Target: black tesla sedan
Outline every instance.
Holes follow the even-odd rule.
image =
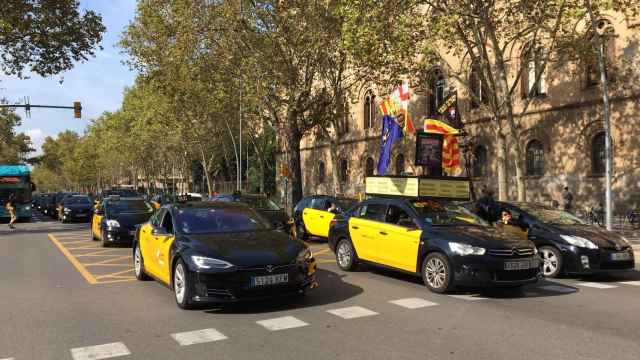
[[[494,227],[462,207],[445,200],[402,197],[374,197],[360,203],[343,215],[337,215],[330,225],[329,246],[335,254],[338,266],[344,270],[352,270],[359,261],[401,271],[422,277],[425,284],[431,291],[439,293],[447,292],[459,285],[477,287],[493,286],[514,287],[537,282],[540,275],[540,261],[533,243],[523,236],[499,227]]]
[[[293,241],[283,232],[275,230],[269,220],[245,204],[230,202],[206,202],[178,203],[161,207],[150,220],[138,229],[133,248],[135,276],[140,280],[152,277],[173,289],[177,306],[188,309],[197,303],[221,303],[303,293],[317,286],[315,275],[316,263],[309,247],[301,241]]]
[[[284,230],[285,232],[289,232],[292,224],[291,218],[287,215],[285,211],[267,197],[268,196],[257,194],[222,194],[214,197],[213,201],[234,202],[241,202],[248,205],[270,220],[275,228]]]
[[[86,195],[72,195],[63,199],[61,203],[62,211],[59,219],[64,223],[74,221],[90,221],[93,209],[93,204],[90,198]]]
[[[589,225],[575,216],[567,212],[538,204],[518,202],[500,202],[501,209],[510,211],[514,223],[519,225],[528,234],[528,238],[536,244],[543,259],[543,272],[546,277],[556,277],[562,274],[582,274],[609,273],[623,271],[632,271],[635,267],[634,254],[630,243],[621,235],[598,227]]]
[[[112,244],[121,243],[129,244],[133,241],[137,226],[147,221],[153,213],[153,207],[142,198],[122,198],[116,195],[108,197],[96,208],[92,221],[92,235],[95,240],[101,240],[104,247],[108,247]]]

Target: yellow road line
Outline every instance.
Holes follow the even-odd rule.
[[[133,266],[129,263],[125,264],[111,263],[106,263],[102,264],[96,263],[81,263],[82,265],[86,267],[89,266],[95,266],[114,267],[130,267]]]
[[[330,249],[326,249],[319,251],[315,252],[315,251],[313,252],[314,256],[315,256],[319,255],[324,254],[330,251]]]
[[[129,279],[122,279],[105,281],[101,281],[96,284],[107,284],[123,282],[127,282],[136,281],[135,277],[133,277]]]
[[[94,247],[96,246],[92,244],[92,245],[77,247],[70,248],[72,247],[66,248],[69,250],[79,250],[90,249],[94,249],[98,250],[103,248],[101,247]]]
[[[81,254],[77,255],[74,256],[78,257],[109,257],[116,256],[114,257],[122,256],[119,254]]]
[[[135,269],[130,268],[130,269],[125,270],[112,273],[105,274],[98,276],[96,276],[96,279],[101,279],[107,277],[112,277],[116,278],[117,276],[125,273],[131,272]]]
[[[109,259],[100,261],[95,263],[88,263],[82,264],[86,266],[99,265],[111,265],[107,263],[109,263],[113,261],[115,261],[127,259],[131,259],[131,255],[125,255],[127,256],[122,256],[118,258]]]
[[[320,264],[329,263],[335,263],[335,260],[316,260],[316,262]]]
[[[69,244],[80,243],[87,243],[90,241],[84,240],[80,240],[78,241],[60,241],[60,243],[65,245]]]
[[[89,284],[96,284],[97,282],[96,278],[89,272],[86,269],[62,244],[58,241],[54,235],[48,234],[49,239],[54,243],[63,254],[76,269],[85,279]]]
[[[83,255],[99,255],[108,253],[112,251],[116,251],[121,250],[123,249],[107,249],[101,248],[101,250],[88,253],[82,254]]]

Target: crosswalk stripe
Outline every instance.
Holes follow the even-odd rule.
[[[71,355],[74,360],[95,360],[106,359],[123,356],[130,355],[131,353],[127,347],[121,342],[116,342],[107,344],[71,349]]]
[[[286,316],[282,317],[264,320],[259,321],[255,322],[270,331],[276,331],[307,326],[310,325],[309,324],[292,316]]]
[[[625,281],[621,282],[618,282],[621,284],[637,286],[640,286],[640,281]]]
[[[475,295],[447,295],[450,297],[462,300],[472,301],[485,300],[489,298],[479,296],[478,294],[473,294]]]
[[[14,360],[13,356],[12,358],[8,358],[0,359],[1,360]]]
[[[378,315],[378,313],[368,309],[361,307],[357,306],[348,307],[344,308],[330,310],[326,311],[331,314],[335,315],[344,319],[351,319],[370,316]]]
[[[590,282],[580,282],[576,284],[579,286],[581,286],[594,288],[601,289],[608,289],[615,288],[618,286],[613,285],[609,285],[600,283]]]
[[[544,286],[541,286],[537,288],[540,289],[553,292],[564,293],[572,293],[578,291],[575,289],[570,287],[557,285],[548,285]]]
[[[181,346],[185,346],[197,344],[217,341],[227,339],[226,336],[215,329],[211,328],[206,329],[184,332],[171,334],[171,337]]]
[[[389,301],[390,303],[409,309],[416,309],[420,308],[434,306],[439,304],[432,302],[419,298],[407,298],[405,299],[401,299]]]

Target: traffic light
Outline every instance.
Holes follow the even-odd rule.
[[[77,101],[75,102],[74,103],[74,107],[73,105],[74,111],[74,118],[80,119],[81,117],[81,112],[82,108],[81,106],[81,102]]]

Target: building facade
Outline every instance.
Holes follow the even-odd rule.
[[[553,63],[546,67],[539,84],[529,80],[535,77],[536,63],[532,62],[522,76],[522,93],[515,106],[520,132],[519,140],[526,157],[525,165],[527,200],[549,204],[554,200],[561,202],[561,190],[567,185],[574,195],[576,209],[583,210],[596,206],[604,201],[605,142],[601,85],[595,64]],[[600,26],[607,28],[606,54],[610,79],[610,112],[613,153],[613,178],[614,212],[620,214],[640,205],[640,21],[626,18],[623,14],[615,14],[601,19]],[[377,109],[378,95],[372,87],[355,96],[358,100],[351,103],[339,134],[338,157],[332,158],[328,140],[312,135],[306,136],[301,145],[303,188],[305,194],[327,194],[340,193],[347,196],[355,196],[364,191],[365,176],[375,174],[380,152],[382,121]],[[469,172],[476,188],[485,185],[497,191],[497,150],[494,125],[482,103],[482,90],[473,73],[468,74],[468,85],[463,87],[449,76],[443,67],[433,67],[428,77],[429,81],[424,89],[416,89],[410,107],[414,121],[433,116],[438,106],[452,89],[457,90],[459,110],[468,135],[466,141],[469,145]],[[388,174],[399,174],[408,170],[408,162],[413,163],[415,152],[415,136],[407,135],[394,145]],[[507,161],[508,199],[517,198],[514,163]],[[337,162],[338,189],[333,188],[333,161]],[[284,198],[284,178],[277,180],[277,187]],[[522,112],[525,96],[534,96],[526,110]],[[277,161],[282,163],[287,153],[278,154]],[[471,89],[476,95],[473,102],[466,89]],[[507,157],[514,155],[508,150],[514,145],[507,143]],[[415,128],[422,128],[420,121],[415,121]],[[515,57],[512,61],[523,61]]]

